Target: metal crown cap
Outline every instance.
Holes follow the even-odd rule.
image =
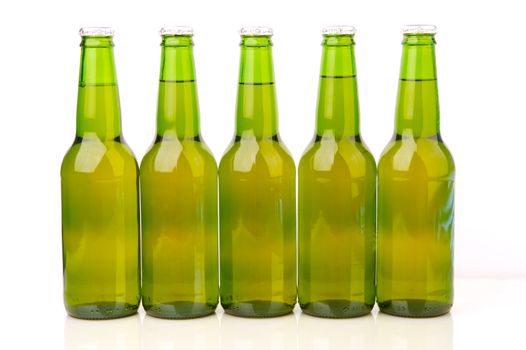
[[[114,35],[114,29],[110,27],[84,27],[79,30],[79,35],[83,37],[91,37],[89,36],[98,37],[110,37]]]
[[[434,25],[418,24],[414,25],[406,25],[402,27],[402,33],[405,34],[436,34],[438,28]]]
[[[194,35],[194,31],[192,27],[188,26],[168,26],[160,29],[160,35],[163,36],[192,36]]]
[[[240,29],[240,35],[243,36],[272,36],[273,32],[272,28],[264,26],[247,26],[249,27],[244,27]]]
[[[321,31],[322,35],[354,35],[356,32],[356,28],[352,26],[348,25],[331,25],[333,26],[328,26],[324,27]]]

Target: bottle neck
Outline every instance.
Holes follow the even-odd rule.
[[[76,136],[83,138],[91,136],[104,140],[111,140],[118,139],[121,133],[120,110],[119,99],[113,51],[113,44],[112,37],[83,37],[81,44],[81,54],[77,109],[77,123]]]
[[[316,130],[318,136],[329,137],[333,137],[338,139],[351,137],[355,137],[359,135],[359,110],[354,52],[354,44],[353,35],[325,35],[324,37],[317,109]]]
[[[161,69],[160,73],[157,118],[157,134],[161,137],[176,137],[180,139],[192,139],[198,137],[200,132],[199,123],[199,110],[195,77],[195,73],[192,36],[163,36],[162,41]]]
[[[270,36],[243,36],[241,44],[241,55],[236,117],[236,136],[241,137],[271,138],[277,135],[278,129],[277,106],[274,82],[271,42]]]
[[[401,136],[420,137],[439,137],[439,113],[438,92],[436,74],[435,47],[434,35],[430,34],[404,34],[403,48],[396,115],[396,134]]]

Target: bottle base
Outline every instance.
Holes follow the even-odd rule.
[[[90,304],[66,305],[66,310],[69,316],[80,319],[93,320],[100,320],[120,318],[130,316],[138,312],[138,305],[125,303],[120,303],[100,302],[102,303]]]
[[[226,304],[221,304],[226,314],[234,316],[252,318],[262,318],[283,316],[289,314],[293,311],[294,305],[288,304],[281,302],[256,300],[254,301],[250,301]]]
[[[429,300],[419,299],[408,299],[404,300],[390,300],[381,302],[377,301],[381,312],[391,315],[396,316],[414,318],[420,318],[437,317],[446,314],[450,311],[452,304]]]
[[[368,305],[362,302],[347,300],[322,300],[303,304],[300,304],[302,312],[312,316],[326,318],[350,318],[364,316],[370,313],[374,305]]]
[[[204,317],[215,313],[216,306],[215,304],[211,304],[196,302],[188,302],[183,301],[179,302],[171,302],[162,304],[146,305],[142,305],[149,316],[165,319],[186,319]]]

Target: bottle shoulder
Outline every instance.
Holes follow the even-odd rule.
[[[422,171],[429,177],[453,177],[455,173],[455,166],[453,156],[445,144],[439,138],[400,138],[392,140],[385,148],[379,160],[379,172],[385,171],[408,172]]]
[[[196,140],[161,139],[154,142],[142,159],[140,168],[141,174],[149,172],[150,173],[160,172],[164,173],[169,172],[190,171],[194,174],[202,174],[205,172],[213,172],[217,170],[216,161],[208,147],[202,141]]]
[[[124,173],[137,172],[138,166],[132,151],[123,140],[112,140],[106,141],[95,138],[77,138],[64,157],[61,168],[61,174],[65,175],[69,173],[94,173],[99,172],[118,176]]]
[[[364,176],[369,173],[372,177],[376,172],[376,163],[373,156],[365,144],[359,140],[353,139],[347,139],[337,140],[329,138],[314,139],[309,145],[301,158],[299,165],[299,173],[306,172],[332,172],[337,173],[341,176]]]
[[[278,138],[259,140],[252,138],[241,138],[233,141],[227,149],[220,162],[219,169],[219,173],[232,172],[243,172],[260,171],[266,169],[270,175],[275,174],[295,174],[295,163],[290,153],[284,144]]]

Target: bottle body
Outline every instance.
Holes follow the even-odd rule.
[[[204,316],[214,312],[218,301],[217,230],[217,168],[213,157],[204,144],[194,140],[180,140],[176,139],[169,140],[163,139],[153,145],[143,159],[141,166],[141,196],[143,239],[143,286],[142,291],[144,308],[149,315],[165,318],[187,318]]]
[[[298,267],[299,275],[298,286],[299,302],[303,311],[314,316],[338,318],[359,316],[369,313],[375,302],[375,238],[376,216],[376,165],[373,157],[359,136],[359,116],[356,77],[354,66],[353,34],[325,35],[324,40],[318,104],[317,131],[316,136],[301,158],[298,171]]]
[[[292,311],[296,301],[295,166],[292,158],[280,140],[277,131],[277,115],[269,36],[257,37],[243,37],[240,79],[238,90],[237,121],[236,137],[222,158],[219,169],[220,225],[220,279],[221,304],[227,313],[247,317],[266,317],[282,315]]]
[[[138,169],[133,155],[125,144],[115,141],[102,142],[99,138],[82,138],[75,143],[65,156],[61,169],[64,293],[65,306],[70,315],[77,318],[96,319],[114,318],[130,315],[136,312],[140,300],[139,247]]]
[[[77,116],[77,136],[73,145],[66,154],[61,167],[63,265],[64,281],[64,301],[67,312],[73,317],[89,319],[101,319],[122,317],[135,313],[140,301],[138,177],[138,168],[134,156],[122,139],[120,133],[120,115],[117,89],[114,70],[111,38],[96,38],[84,37],[83,42]]]
[[[276,140],[236,140],[222,159],[219,170],[220,185],[221,265],[221,300],[225,312],[236,315],[258,317],[275,316],[291,312],[296,301],[295,238],[295,169],[293,160],[286,150]]]
[[[306,152],[300,162],[298,174],[299,178],[298,196],[299,296],[300,305],[304,312],[317,316],[338,318],[359,316],[369,313],[374,305],[375,297],[375,235],[376,213],[376,166],[373,157],[360,141],[346,140],[338,142],[330,140],[314,143]]]
[[[435,139],[404,140],[400,139],[391,143],[384,152],[379,163],[378,251],[378,276],[377,295],[380,308],[384,312],[402,316],[421,317],[441,315],[448,312],[452,305],[453,297],[453,216],[454,168],[451,155],[443,143]]]
[[[143,240],[142,248],[143,274],[143,306],[149,315],[164,318],[188,318],[205,316],[214,312],[218,301],[218,261],[217,167],[213,156],[199,136],[199,117],[191,33],[181,34],[179,29],[178,35],[163,35],[161,70],[159,88],[157,135],[155,142],[141,162],[141,197]]]
[[[454,178],[455,168],[452,156],[442,140],[439,132],[438,105],[433,36],[427,34],[405,35],[395,135],[384,151],[379,162],[378,211],[378,261],[377,300],[382,312],[405,317],[430,317],[448,313],[453,301],[453,230],[454,208]]]

